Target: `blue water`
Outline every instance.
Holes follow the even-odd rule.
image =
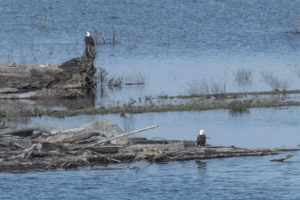
[[[175,162],[168,164],[160,164],[135,163],[130,165],[129,168],[135,167],[139,167],[139,170],[128,169],[128,165],[108,166],[109,170],[86,169],[71,171],[60,171],[40,172],[20,174],[0,174],[0,199],[73,199],[140,199],[218,199],[222,200],[227,199],[299,199],[300,180],[299,178],[299,153],[295,153],[298,157],[290,159],[290,162],[282,163],[270,162],[269,160],[277,156],[232,158],[224,159],[207,160],[205,164],[199,165],[193,161],[183,162]]]
[[[286,108],[270,108],[250,109],[248,114],[234,115],[227,110],[219,110],[183,112],[148,113],[128,115],[124,118],[118,114],[106,115],[83,115],[61,118],[53,118],[45,116],[32,118],[27,122],[39,123],[65,129],[73,128],[84,124],[99,118],[105,118],[120,126],[126,132],[156,124],[159,128],[136,134],[139,137],[156,138],[186,140],[195,140],[199,133],[199,129],[205,129],[208,137],[208,143],[214,145],[232,145],[249,148],[270,147],[284,147],[293,148],[300,144],[300,118],[299,120],[300,107],[290,107]]]
[[[105,68],[111,76],[122,76],[128,79],[140,76],[147,82],[143,87],[124,86],[121,90],[107,90],[102,98],[97,88],[97,105],[106,101],[112,104],[127,102],[131,98],[135,99],[146,96],[187,94],[190,83],[200,82],[214,83],[225,87],[227,91],[253,91],[270,90],[271,88],[263,79],[262,73],[272,73],[281,81],[286,83],[289,89],[299,89],[300,34],[295,32],[300,31],[300,0],[285,1],[279,0],[225,0],[192,0],[188,1],[172,0],[159,1],[131,0],[116,1],[98,0],[51,0],[7,0],[0,3],[0,62],[33,63],[61,63],[71,58],[81,56],[84,49],[84,36],[86,31],[90,31],[94,37],[99,36],[111,38],[113,28],[116,32],[118,44],[97,46],[98,58],[94,61],[97,68]],[[163,165],[140,163],[125,165],[102,166],[71,171],[55,171],[13,174],[7,173],[0,174],[0,199],[238,199],[300,199],[299,160],[299,153],[295,152],[288,163],[273,163],[268,160],[286,155],[234,158],[207,160],[205,164],[198,166],[194,161],[182,162],[175,162]],[[83,115],[61,119],[53,119],[48,117],[32,118],[30,122],[37,122],[63,128],[75,127],[100,117],[106,118],[119,125],[125,132],[157,123],[161,127],[136,135],[150,138],[157,137],[168,139],[194,139],[201,128],[205,129],[209,138],[208,143],[215,145],[232,145],[244,147],[295,147],[300,144],[299,119],[299,107],[250,109],[249,113],[234,116],[227,110],[192,112],[149,113],[132,115],[123,118],[118,115]],[[240,85],[235,81],[237,70],[250,69],[252,77],[248,85]],[[128,169],[138,165],[139,170]],[[30,106],[36,106],[33,102],[29,102]]]
[[[0,38],[0,62],[33,63],[61,63],[71,58],[82,55],[84,48],[84,43],[83,39],[86,31],[90,31],[93,35],[108,38],[112,38],[112,28],[116,31],[118,45],[101,45],[97,47],[98,57],[95,62],[97,68],[101,67],[106,69],[111,76],[121,76],[126,77],[141,74],[146,82],[145,87],[141,90],[135,87],[125,87],[121,90],[107,91],[107,98],[115,102],[149,95],[154,96],[163,94],[172,95],[185,94],[190,84],[194,81],[213,83],[226,87],[226,91],[247,91],[270,90],[270,86],[264,82],[261,74],[265,72],[272,72],[279,80],[287,82],[288,89],[298,89],[300,80],[297,74],[300,70],[299,62],[300,52],[300,34],[294,34],[300,27],[300,2],[296,0],[285,2],[278,0],[267,0],[263,2],[256,0],[243,1],[237,0],[224,1],[216,0],[209,1],[203,0],[193,0],[184,2],[175,0],[157,1],[133,1],[129,0],[119,1],[93,0],[85,1],[75,0],[55,1],[37,0],[30,1],[14,0],[9,0],[2,3],[0,10],[0,21],[1,25]],[[239,69],[249,69],[253,75],[251,83],[245,87],[236,83],[235,76]]]
[[[173,199],[284,199],[299,199],[300,180],[298,175],[299,171],[300,156],[299,152],[288,152],[294,156],[287,162],[282,163],[270,162],[271,159],[283,157],[289,153],[278,155],[258,157],[247,157],[204,160],[204,164],[198,165],[195,161],[181,162],[173,162],[166,164],[151,164],[140,162],[127,165],[120,165],[100,166],[93,168],[82,169],[78,171],[58,171],[38,173],[18,174],[0,174],[0,179],[5,184],[12,185],[16,183],[22,184],[20,188],[20,195],[15,198],[17,199],[24,194],[28,194],[32,198],[37,195],[30,193],[31,189],[26,186],[41,188],[38,193],[38,198],[83,199]],[[274,108],[250,109],[249,113],[238,115],[233,115],[227,110],[218,110],[194,112],[183,112],[149,113],[129,115],[125,118],[115,115],[83,115],[58,119],[47,117],[33,118],[29,121],[55,126],[61,128],[72,128],[100,117],[106,118],[119,125],[123,130],[128,131],[154,124],[159,124],[158,128],[135,135],[141,137],[154,138],[158,137],[168,139],[195,139],[200,128],[204,128],[208,137],[208,143],[215,145],[232,145],[251,148],[260,147],[279,147],[296,148],[300,143],[299,124],[299,107],[289,107],[287,108]],[[136,166],[140,170],[132,170]]]

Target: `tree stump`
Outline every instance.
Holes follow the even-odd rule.
[[[93,63],[96,56],[96,52],[93,46],[86,44],[86,48],[84,54],[79,58],[74,58],[59,65],[51,64],[0,64],[0,99],[30,99],[57,98],[72,98],[83,97],[95,87],[96,83],[94,76],[96,70]]]

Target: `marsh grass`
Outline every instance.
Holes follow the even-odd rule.
[[[222,85],[218,83],[214,82],[213,82],[210,84],[207,82],[203,80],[201,82],[197,81],[193,81],[189,83],[186,92],[188,97],[204,97],[209,98],[212,96],[213,96],[217,99],[226,98],[226,87],[225,83]]]
[[[136,100],[131,99],[128,103],[124,103],[123,106],[116,105],[102,106],[98,108],[91,107],[81,108],[79,107],[75,109],[63,110],[46,110],[34,109],[32,110],[28,109],[24,109],[19,112],[14,111],[12,112],[8,110],[2,111],[2,118],[15,118],[22,117],[39,116],[46,115],[54,117],[59,117],[72,116],[82,114],[103,114],[124,113],[124,112],[133,114],[136,113],[159,112],[180,111],[199,111],[204,110],[227,109],[234,113],[242,113],[247,112],[249,108],[269,107],[292,106],[300,106],[300,102],[294,101],[284,101],[271,99],[255,98],[244,100],[232,100],[228,99],[225,101],[221,100],[207,101],[194,101],[183,103],[178,104],[170,103],[162,104],[153,101],[153,97],[148,96],[144,98],[144,102],[142,99]],[[140,102],[137,106],[136,102]]]
[[[115,78],[113,77],[109,79],[107,83],[109,88],[111,89],[114,88],[122,88],[123,81],[123,77],[119,77]]]
[[[218,99],[222,98],[226,98],[226,86],[224,82],[223,86],[217,83],[213,82],[211,88],[211,93],[214,97]]]
[[[193,81],[189,83],[188,84],[188,85],[186,93],[190,96],[205,96],[210,97],[210,89],[209,85],[206,81],[202,80],[201,82],[197,81]]]
[[[252,100],[235,100],[228,103],[228,110],[229,108],[231,112],[238,112],[242,113],[248,111],[248,110],[251,106]]]
[[[140,73],[136,73],[138,74],[129,75],[124,78],[125,82],[125,85],[144,85],[146,83],[146,79],[144,75]]]
[[[124,79],[124,76],[109,77],[109,73],[103,68],[99,68],[99,75],[98,80],[99,78],[101,88],[105,89],[104,88],[105,85],[109,87],[110,89],[117,88],[121,89],[123,85],[144,85],[145,83],[145,77],[144,75],[140,73],[134,75],[126,76]]]
[[[107,81],[108,72],[103,68],[100,68],[99,71],[99,78],[101,86],[103,86]]]
[[[105,35],[96,29],[93,29],[93,33],[95,41],[95,45],[97,46],[102,45],[116,45],[120,43],[120,39],[114,27],[112,27],[111,33],[108,34],[110,35]]]
[[[274,92],[282,91],[284,92],[288,89],[288,85],[287,81],[281,80],[271,72],[262,72],[261,74],[263,78],[263,81],[269,85]]]
[[[131,106],[131,108],[125,111],[132,114],[137,113],[158,112],[181,111],[198,111],[205,110],[224,109],[228,109],[232,112],[241,113],[245,112],[250,108],[282,106],[299,106],[300,102],[275,102],[276,104],[274,106],[274,102],[269,100],[261,100],[253,101],[251,104],[249,100],[245,100],[243,101],[231,103],[231,102],[228,103],[220,101],[208,103],[197,102],[184,104],[173,104],[157,105],[150,102],[145,103],[145,105],[135,106]],[[118,106],[114,107],[103,107],[95,109],[70,110],[68,111],[50,111],[47,113],[43,113],[55,117],[60,117],[76,115],[81,114],[101,114],[118,113],[122,113],[127,105],[125,103],[123,107]],[[231,104],[232,108],[229,108],[229,104]]]

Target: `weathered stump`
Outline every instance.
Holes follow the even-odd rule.
[[[94,76],[96,70],[93,63],[96,56],[96,52],[93,46],[86,44],[86,50],[81,58],[74,58],[59,65],[49,64],[0,64],[0,99],[20,99],[55,98],[73,98],[82,97],[93,88],[95,87],[96,83]]]

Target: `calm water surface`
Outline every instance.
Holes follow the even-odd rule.
[[[111,38],[114,28],[119,44],[97,46],[98,56],[95,62],[97,68],[105,68],[111,76],[122,76],[129,81],[141,76],[147,83],[142,87],[124,87],[120,90],[107,90],[101,98],[100,89],[97,89],[97,102],[127,102],[129,98],[135,98],[147,96],[184,94],[188,91],[190,82],[203,82],[225,86],[226,91],[250,91],[271,90],[270,86],[263,80],[262,73],[271,73],[281,81],[286,83],[289,89],[299,89],[300,34],[295,33],[300,27],[300,0],[285,1],[277,0],[249,0],[245,1],[237,0],[222,1],[218,0],[198,0],[184,1],[174,0],[156,1],[132,0],[116,1],[44,0],[9,0],[0,2],[0,62],[33,63],[61,63],[73,57],[81,56],[84,48],[83,38],[86,31],[90,31],[94,36]],[[135,163],[129,166],[124,165],[102,166],[109,170],[92,169],[84,169],[72,171],[54,171],[39,173],[11,174],[0,174],[0,199],[184,199],[299,199],[300,180],[299,153],[295,152],[288,163],[273,163],[268,160],[281,156],[250,157],[207,160],[205,164],[199,166],[193,161],[161,165],[142,163]],[[250,112],[242,115],[233,115],[226,110],[190,112],[151,113],[132,115],[122,118],[118,115],[104,115],[67,117],[63,119],[53,119],[48,117],[32,118],[29,122],[38,122],[62,128],[75,127],[100,117],[104,117],[118,124],[125,132],[157,123],[159,128],[136,135],[150,138],[157,137],[168,139],[194,139],[201,128],[205,129],[209,138],[208,143],[215,145],[232,145],[246,147],[295,147],[300,144],[299,107],[290,107],[285,109],[250,109]],[[237,70],[248,69],[252,75],[251,81],[246,85],[239,85],[235,79]],[[137,165],[141,170],[128,169]]]
[[[83,115],[71,117],[59,118],[44,117],[38,118],[31,118],[30,122],[35,122],[66,129],[73,128],[91,121],[98,118],[105,118],[117,124],[126,132],[156,124],[160,127],[144,132],[138,133],[136,136],[151,138],[155,138],[159,137],[164,139],[195,140],[198,134],[200,129],[205,129],[207,134],[210,138],[207,142],[213,145],[232,145],[251,148],[260,147],[295,147],[300,144],[300,121],[299,117],[300,107],[290,107],[288,108],[274,108],[252,109],[247,113],[240,115],[234,115],[227,110],[221,110],[194,112],[178,112],[156,113],[149,113],[129,115],[125,118],[118,115]]]

